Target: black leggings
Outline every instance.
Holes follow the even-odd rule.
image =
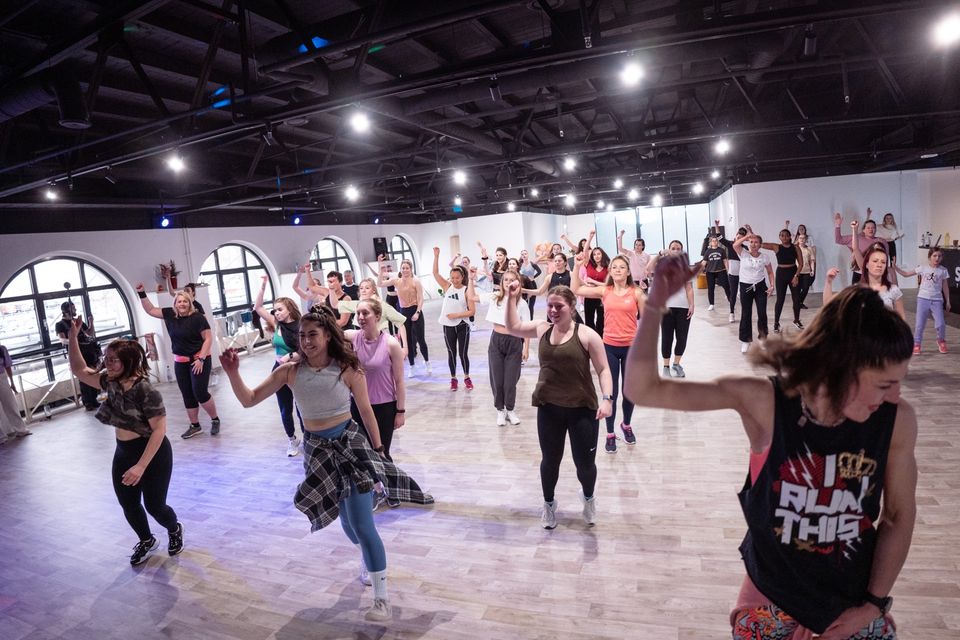
[[[212,356],[207,356],[203,362],[203,370],[198,374],[194,374],[191,362],[175,362],[174,367],[176,380],[186,409],[194,409],[210,400],[211,396],[208,390],[209,380],[212,368]]]
[[[397,413],[397,401],[377,404],[371,404],[378,426],[381,442],[384,448],[384,457],[391,462],[393,461],[390,455],[390,448],[393,438],[395,421]],[[370,440],[360,413],[355,401],[351,398],[351,414],[354,420],[360,427],[365,436]],[[372,440],[369,444],[373,447]]]
[[[600,299],[592,298],[585,298],[583,304],[584,304],[585,324],[596,331],[599,335],[603,336],[604,318],[604,308]]]
[[[709,305],[714,305],[715,301],[714,291],[716,283],[720,285],[724,291],[729,302],[730,298],[730,290],[728,284],[727,272],[723,270],[716,272],[706,272],[708,300]]]
[[[117,440],[112,467],[112,474],[114,489],[119,503],[123,509],[126,520],[142,541],[151,538],[151,530],[146,516],[147,512],[162,526],[169,532],[175,532],[177,528],[177,516],[173,509],[165,503],[172,472],[172,448],[168,439],[164,437],[160,447],[136,485],[130,486],[122,484],[122,478],[125,472],[138,463],[147,445],[149,439],[144,437],[133,440],[125,441]]]
[[[414,364],[417,353],[417,345],[419,345],[424,361],[429,361],[428,351],[425,337],[424,320],[422,311],[416,321],[412,320],[412,316],[417,312],[415,305],[408,307],[401,307],[400,311],[405,316],[406,320],[404,325],[406,332],[406,344],[408,351],[408,361],[411,366]]]
[[[767,282],[763,280],[755,284],[740,283],[741,313],[739,328],[739,341],[744,342],[752,342],[752,311],[755,303],[757,310],[758,339],[765,339],[768,333],[767,310]]]
[[[293,417],[294,410],[296,410],[297,416],[300,423],[301,433],[305,430],[299,410],[295,405],[293,394],[289,386],[284,385],[275,394],[277,400],[283,427],[288,438],[293,438],[295,435],[295,429]],[[279,367],[280,363],[275,361],[273,370]]]
[[[814,276],[811,274],[799,274],[798,279],[798,285],[797,289],[800,305],[804,304],[805,299],[813,284],[814,280]]]
[[[443,330],[445,342],[448,354],[448,365],[450,370],[451,378],[456,378],[456,362],[457,354],[459,354],[463,371],[465,377],[469,377],[470,373],[469,371],[470,367],[468,355],[470,336],[470,328],[468,323],[462,321],[457,325],[453,327],[444,325]]]
[[[551,404],[545,404],[538,407],[537,420],[538,434],[542,457],[540,465],[541,481],[544,501],[549,502],[553,501],[564,451],[566,434],[569,432],[572,455],[584,496],[588,498],[593,497],[597,475],[597,469],[595,461],[599,431],[599,422],[596,418],[596,410],[584,407],[574,408],[562,407]]]
[[[537,296],[527,296],[527,302],[529,309],[531,319],[533,318],[534,310]]]
[[[739,289],[739,275],[733,275],[728,272],[727,274],[730,309],[730,313],[734,313]]]
[[[625,377],[625,367],[629,346],[615,346],[604,343],[605,352],[613,383],[612,392],[611,415],[606,418],[606,430],[608,434],[614,433],[616,417],[616,406],[622,381]],[[634,404],[623,394],[622,403],[623,418],[622,423],[627,425],[631,422]]]
[[[670,307],[661,322],[661,354],[663,359],[670,358],[674,337],[676,337],[676,344],[672,351],[675,356],[682,356],[685,350],[690,324],[688,316],[689,308]]]
[[[774,322],[776,327],[779,324],[788,286],[791,293],[794,321],[799,323],[800,317],[800,299],[798,287],[790,283],[797,274],[797,267],[784,267],[778,266],[775,273],[775,278],[776,296]]]

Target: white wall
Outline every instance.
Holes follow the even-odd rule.
[[[917,230],[921,233],[928,231],[932,233],[934,241],[941,234],[950,234],[952,239],[960,239],[960,172],[955,168],[924,172],[919,175],[918,186],[919,197],[921,204]]]
[[[881,219],[885,212],[893,213],[905,237],[898,242],[899,253],[908,262],[912,260],[919,237],[918,226],[922,208],[918,172],[911,171],[829,177],[736,185],[711,203],[712,218],[720,217],[727,226],[727,236],[731,238],[737,226],[748,224],[768,242],[777,242],[777,235],[788,219],[794,231],[800,222],[807,226],[809,236],[817,249],[817,278],[813,289],[821,290],[827,268],[834,266],[840,267],[842,284],[850,284],[850,250],[835,243],[833,214],[838,211],[844,216],[843,234],[850,234],[849,222],[855,218],[863,222],[868,207],[872,208],[874,219]],[[901,279],[901,286],[908,289],[917,286],[913,279]],[[937,189],[938,198],[943,189]]]

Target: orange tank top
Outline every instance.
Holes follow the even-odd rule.
[[[602,301],[604,312],[603,342],[611,346],[630,346],[637,331],[639,310],[634,289],[630,288],[622,296],[615,293],[613,286],[607,286],[604,291]]]

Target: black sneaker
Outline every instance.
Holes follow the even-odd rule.
[[[214,418],[211,423],[210,434],[214,436],[218,435],[220,431],[220,418]]]
[[[617,452],[616,436],[612,434],[608,434],[606,438],[605,449],[606,453],[612,454]]]
[[[804,310],[807,310],[808,308],[805,304],[801,303],[800,308]]]
[[[625,424],[621,424],[621,429],[623,433],[624,441],[629,445],[636,445],[636,438],[634,433],[631,427]]]
[[[168,555],[173,556],[177,555],[183,550],[183,529],[182,524],[178,522],[177,527],[175,532],[169,532]]]
[[[397,498],[387,497],[386,502],[387,506],[391,508],[396,508],[401,505],[401,501]]]
[[[185,432],[181,434],[181,438],[188,439],[202,433],[202,429],[199,424],[191,424]]]
[[[796,328],[801,330],[805,327],[804,326],[800,320],[797,320],[793,322],[793,323]]]
[[[780,333],[781,331],[781,329],[779,323],[775,323],[773,329],[774,333]]]
[[[145,561],[150,551],[156,549],[158,545],[158,542],[155,536],[151,535],[149,539],[139,542],[133,547],[134,551],[130,558],[130,564],[135,566],[140,564]]]

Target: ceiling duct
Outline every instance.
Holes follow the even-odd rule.
[[[70,129],[88,129],[91,125],[84,96],[74,69],[71,65],[63,64],[52,69],[39,72],[8,85],[0,95],[0,122],[12,119],[47,105],[56,100],[60,112],[59,123],[62,127]]]

